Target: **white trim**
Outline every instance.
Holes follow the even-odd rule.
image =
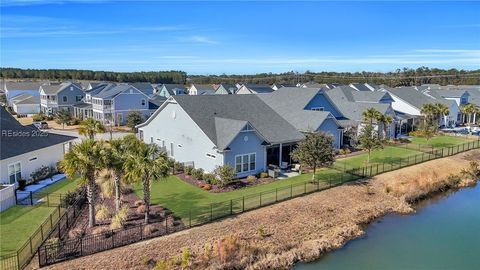
[[[22,168],[23,166],[21,160],[20,161],[16,161],[12,163],[8,164],[7,165],[7,170],[8,182],[9,184],[13,184],[17,182],[22,179]],[[10,183],[10,176],[11,176],[9,171],[9,167],[12,166],[13,164],[14,169],[15,181],[14,183]],[[20,179],[16,179],[16,175],[17,173],[15,169],[15,165],[17,164],[20,164]]]

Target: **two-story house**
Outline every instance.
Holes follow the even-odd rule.
[[[41,111],[45,114],[50,115],[55,113],[59,110],[68,110],[72,115],[74,110],[73,105],[78,103],[82,101],[84,97],[84,92],[79,84],[74,83],[70,82],[65,82],[60,84],[42,85],[39,90],[40,96],[40,105]]]
[[[23,94],[27,94],[33,96],[39,96],[39,90],[40,86],[50,84],[47,82],[18,82],[6,81],[1,83],[1,89],[5,94],[6,99],[9,106],[12,106],[11,99],[15,97],[16,96]]]
[[[184,85],[178,84],[162,84],[161,86],[157,86],[154,93],[156,94],[164,97],[167,98],[174,95],[183,95],[187,93],[187,90]]]

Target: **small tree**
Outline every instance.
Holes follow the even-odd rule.
[[[214,172],[219,181],[220,185],[224,186],[233,181],[236,175],[235,170],[231,165],[226,164],[222,166],[217,166]]]
[[[373,150],[378,149],[383,147],[383,141],[379,136],[378,132],[375,131],[374,126],[372,123],[368,122],[362,128],[358,137],[358,141],[360,146],[368,151],[368,157],[367,162],[369,163],[370,162],[371,152]]]
[[[88,118],[83,120],[80,124],[78,131],[80,135],[83,135],[88,137],[89,139],[94,140],[95,135],[98,133],[103,133],[105,132],[105,128],[101,122],[92,118]]]
[[[312,180],[315,180],[315,171],[317,167],[324,167],[333,164],[335,157],[334,139],[331,135],[321,132],[315,132],[307,134],[304,140],[299,143],[297,148],[291,154],[293,159],[303,164],[313,168]]]
[[[62,124],[62,129],[64,129],[65,125],[66,124],[71,120],[71,116],[69,111],[67,110],[60,109],[56,114],[55,116],[57,121],[57,123]]]
[[[135,132],[136,130],[135,126],[142,123],[143,122],[143,118],[141,114],[139,112],[135,111],[130,111],[132,112],[129,112],[126,119],[127,125],[129,127]]]

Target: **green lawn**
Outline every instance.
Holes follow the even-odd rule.
[[[423,153],[418,151],[414,150],[397,147],[388,146],[384,148],[372,151],[371,153],[370,162],[368,165],[379,163],[399,163],[401,159],[410,156]],[[363,166],[367,165],[368,156],[367,152],[362,154],[337,160],[334,167],[340,168],[344,167],[349,168],[354,168]]]
[[[0,248],[0,255],[16,251],[20,247],[24,244],[28,237],[34,233],[53,211],[58,209],[55,207],[48,207],[44,204],[30,206],[16,205],[0,213],[0,239],[1,243]],[[78,183],[76,180],[70,180],[62,180],[42,190],[41,193],[65,193],[76,188]]]
[[[421,145],[428,146],[435,148],[440,148],[454,146],[472,141],[472,139],[467,139],[466,137],[444,136],[438,136],[432,138],[428,141],[424,138],[415,137],[411,140],[413,144],[417,144]]]
[[[152,183],[151,196],[151,200],[153,204],[159,204],[171,210],[178,216],[184,218],[188,218],[191,210],[194,215],[200,213],[209,212],[211,203],[228,202],[233,199],[240,199],[245,196],[250,203],[254,204],[252,196],[264,192],[262,196],[265,200],[261,203],[265,203],[272,195],[275,189],[279,189],[279,194],[284,197],[289,195],[290,191],[290,186],[293,185],[293,194],[302,193],[305,187],[301,184],[311,179],[312,173],[304,174],[286,179],[279,180],[270,183],[244,188],[229,192],[217,193],[208,192],[181,180],[175,176],[171,176],[164,180]],[[342,174],[340,171],[330,169],[322,169],[317,172],[317,178],[323,180],[321,182],[322,186],[328,186],[330,178],[335,183],[341,180]],[[134,191],[139,197],[143,197],[142,185],[138,184],[134,186]],[[316,184],[309,184],[308,189],[316,188]],[[266,194],[269,191],[273,191],[272,193]],[[347,179],[346,174],[343,179]]]

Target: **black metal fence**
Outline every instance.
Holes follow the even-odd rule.
[[[55,209],[39,227],[17,251],[12,253],[0,256],[0,269],[5,270],[10,270],[23,269],[30,261],[37,251],[38,247],[53,234],[56,233],[60,235],[67,232],[69,227],[80,213],[80,209],[85,202],[85,196],[82,196],[82,199],[77,201],[72,205],[67,208],[62,207],[60,203],[61,194],[49,194],[49,196],[38,195],[29,193],[29,196],[20,200],[17,199],[17,203],[27,201],[38,202],[33,204],[44,204],[50,207],[55,207]],[[44,202],[42,198],[48,198]]]
[[[175,227],[168,227],[165,220],[165,229],[149,233],[144,232],[145,225],[139,225],[122,230],[110,231],[105,233],[90,235],[80,238],[47,245],[40,246],[38,250],[39,258],[39,263],[41,267],[55,263],[107,250],[143,240],[165,235],[184,229],[209,223],[216,220],[297,197],[327,189],[352,181],[420,163],[431,160],[452,155],[473,149],[480,148],[480,141],[478,140],[455,146],[432,150],[427,152],[402,158],[396,163],[382,163],[341,171],[325,178],[308,181],[230,200],[211,204],[203,209],[188,212],[188,218],[183,218],[184,225],[179,229]]]
[[[35,192],[27,191],[18,191],[17,189],[16,194],[16,204],[19,205],[33,205],[42,204],[48,207],[54,207],[59,206],[62,200],[62,194],[52,193]]]

